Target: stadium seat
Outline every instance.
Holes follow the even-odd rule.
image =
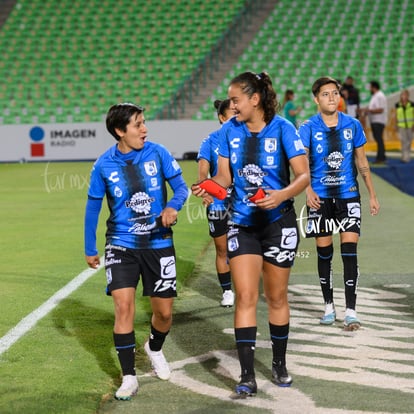
[[[101,121],[101,115],[115,99],[130,100],[138,98],[148,108],[147,117],[151,118],[204,58],[226,30],[229,23],[244,7],[244,0],[236,0],[223,7],[219,0],[211,0],[208,5],[203,2],[186,0],[180,1],[166,0],[152,4],[140,3],[139,12],[126,16],[125,11],[132,6],[125,0],[92,0],[87,2],[62,0],[56,8],[53,3],[40,0],[20,0],[0,30],[0,45],[2,52],[0,75],[5,82],[3,94],[7,99],[14,98],[17,107],[23,109],[25,101],[30,97],[36,105],[49,100],[52,108],[58,108],[63,98],[70,100],[73,107],[91,108],[95,104],[100,106],[99,110],[73,115],[68,106],[63,107],[63,114],[55,113],[52,119],[61,120],[68,116],[82,120],[81,114],[85,115],[85,120]],[[2,122],[11,122],[20,118],[4,116]],[[82,99],[88,99],[87,105],[79,105]],[[19,62],[13,66],[4,62]],[[24,82],[24,89],[16,88]]]
[[[311,85],[317,77],[327,75],[343,80],[349,75],[353,76],[364,102],[370,97],[366,87],[370,80],[379,79],[383,90],[390,93],[414,83],[412,71],[414,64],[414,36],[409,32],[397,30],[397,27],[409,27],[414,16],[414,11],[410,0],[380,2],[373,0],[340,0],[333,2],[321,2],[317,0],[307,0],[299,1],[281,0],[275,6],[264,25],[225,78],[193,118],[196,119],[215,119],[215,113],[211,110],[214,99],[223,98],[229,81],[235,74],[250,70],[256,71],[266,70],[271,76],[281,101],[284,91],[289,88],[295,91],[297,103],[305,107],[299,116],[304,120],[315,111],[310,92]]]

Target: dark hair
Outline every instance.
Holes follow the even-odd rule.
[[[314,96],[317,96],[322,86],[324,86],[331,83],[335,85],[339,92],[342,88],[340,82],[335,79],[331,77],[325,76],[327,77],[322,77],[316,80],[312,86],[312,92]]]
[[[285,92],[283,101],[282,106],[283,108],[286,104],[294,94],[294,91],[291,89],[287,89]]]
[[[225,99],[223,100],[215,100],[214,102],[214,106],[217,112],[217,115],[220,115],[225,116],[225,112],[230,108],[230,103],[231,103],[229,99]]]
[[[380,90],[380,85],[378,81],[372,80],[374,81],[370,81],[370,83],[371,87],[376,88],[374,89]]]
[[[267,124],[272,120],[279,108],[279,104],[277,100],[277,96],[272,84],[272,82],[268,74],[264,72],[258,74],[251,72],[244,72],[231,80],[230,85],[235,84],[240,85],[242,92],[250,97],[256,92],[260,97],[260,105],[263,110],[265,123]]]
[[[120,138],[114,129],[118,129],[122,131],[126,131],[126,128],[131,118],[135,114],[140,114],[145,111],[145,108],[139,106],[132,103],[121,103],[111,106],[109,110],[106,117],[106,126],[109,133],[119,142]]]

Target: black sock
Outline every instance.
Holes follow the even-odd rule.
[[[320,284],[325,304],[333,303],[333,289],[332,270],[333,244],[325,247],[317,247],[318,259],[318,271]]]
[[[120,363],[123,375],[136,375],[135,368],[135,334],[133,330],[131,333],[125,334],[121,334],[113,333],[114,342]]]
[[[356,294],[358,282],[359,273],[358,269],[357,254],[357,243],[341,243],[341,254],[343,263],[344,273],[344,282],[345,292],[346,308],[355,310],[356,304]]]
[[[231,273],[229,272],[225,272],[227,273],[217,273],[218,279],[224,293],[225,290],[231,290]]]
[[[235,333],[236,343],[241,369],[241,380],[243,381],[249,378],[255,376],[254,365],[254,356],[256,341],[257,327],[256,326],[252,327],[240,328],[235,328]]]
[[[286,365],[286,352],[288,340],[289,332],[289,323],[285,325],[280,326],[274,325],[269,322],[269,327],[271,339],[273,355],[273,363],[282,366]]]
[[[162,347],[166,337],[168,335],[169,331],[168,331],[164,333],[161,332],[156,330],[151,323],[151,329],[149,342],[149,346],[152,351],[160,351]]]

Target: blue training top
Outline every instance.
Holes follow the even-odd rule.
[[[205,159],[209,164],[210,168],[209,172],[211,177],[217,174],[218,163],[219,147],[219,143],[220,129],[212,133],[206,138],[202,141],[197,158],[197,162],[201,159]],[[213,197],[214,202],[207,207],[207,211],[223,211],[227,210],[229,203],[229,199],[231,191],[229,191],[228,196],[223,200],[218,199]]]
[[[248,200],[248,193],[254,193],[260,186],[265,190],[279,190],[287,187],[290,183],[289,159],[306,153],[300,138],[291,122],[290,122],[276,114],[271,122],[264,127],[258,134],[251,134],[244,122],[239,122],[234,118],[230,119],[220,130],[220,138],[219,155],[228,159],[233,178],[234,187],[231,198],[231,216],[234,223],[247,226],[261,226],[278,220],[286,210],[292,206],[293,200],[286,201],[274,209],[268,210],[261,209]]]
[[[182,177],[180,166],[165,147],[159,144],[151,142],[146,142],[141,150],[136,150],[124,155],[120,153],[115,145],[102,154],[95,163],[91,172],[90,183],[85,219],[85,255],[96,255],[96,235],[97,221],[103,198],[106,194],[110,214],[107,222],[106,243],[130,248],[143,249],[162,248],[172,246],[172,229],[157,226],[155,221],[165,207],[171,207],[179,211],[186,200],[188,193],[187,187]],[[167,203],[167,194],[166,181],[168,181],[175,194]]]
[[[338,112],[338,123],[336,127],[332,128],[327,127],[319,113],[315,115],[301,125],[299,129],[299,133],[304,145],[309,151],[309,158],[311,177],[311,186],[318,196],[324,198],[343,198],[345,199],[359,196],[359,190],[357,178],[357,171],[354,160],[354,150],[362,146],[366,143],[366,138],[362,126],[358,120],[348,115]]]

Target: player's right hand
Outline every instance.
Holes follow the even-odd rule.
[[[100,259],[98,255],[94,255],[96,256],[85,256],[86,261],[89,267],[94,268],[92,269],[96,269],[99,267],[100,263]]]
[[[306,191],[306,200],[307,206],[316,210],[320,208],[320,199],[318,195],[313,191],[313,189],[308,188]]]

